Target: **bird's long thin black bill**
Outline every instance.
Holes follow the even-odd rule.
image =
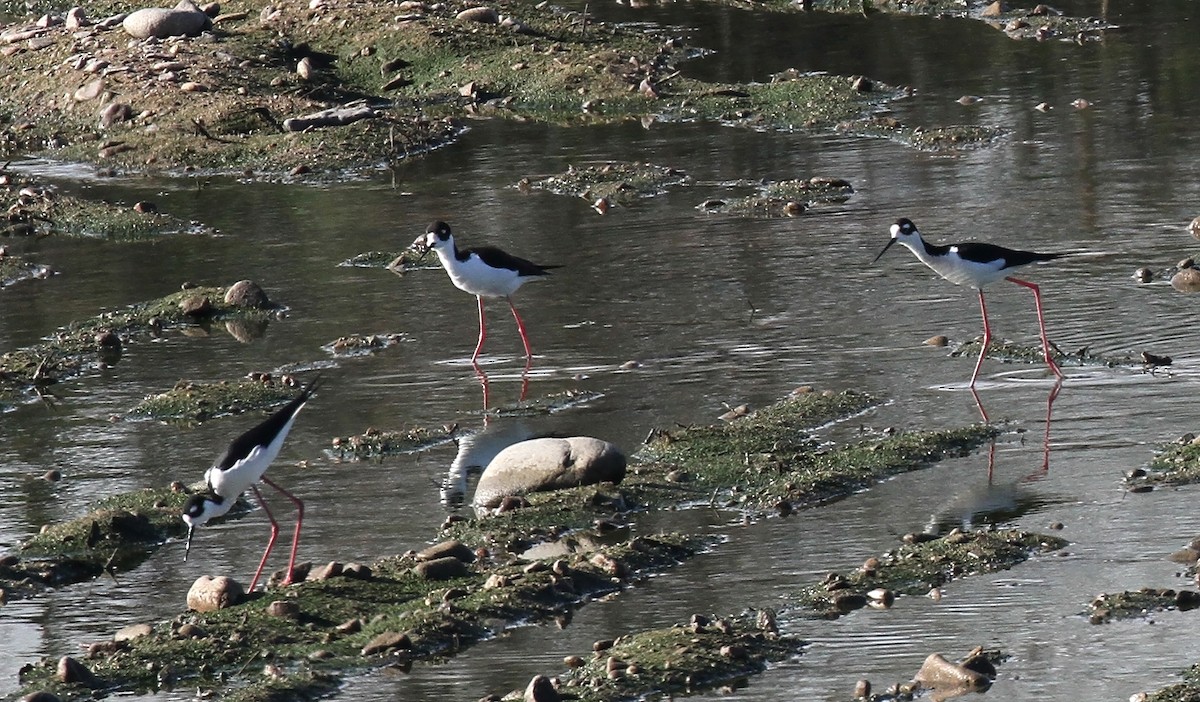
[[[883,255],[898,239],[892,238],[888,242],[885,246],[875,258],[872,262],[873,263],[877,262]]]
[[[192,538],[194,533],[194,526],[189,526],[189,527],[185,544],[185,552],[184,561],[187,561],[191,546],[192,542]]]

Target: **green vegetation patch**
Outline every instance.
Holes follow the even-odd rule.
[[[457,426],[435,429],[417,427],[400,431],[385,431],[369,428],[361,434],[344,437],[334,437],[331,441],[330,453],[336,458],[342,460],[365,460],[418,452],[453,441]]]
[[[326,689],[345,671],[447,654],[492,635],[497,622],[541,621],[563,615],[589,599],[622,589],[634,578],[693,555],[700,544],[687,536],[665,534],[630,539],[620,544],[552,562],[491,561],[460,565],[450,578],[432,579],[418,574],[415,555],[387,558],[372,565],[368,577],[331,576],[258,596],[238,606],[205,614],[190,612],[154,625],[151,633],[123,643],[95,645],[86,665],[102,682],[105,692],[150,691],[184,685],[214,690],[251,681],[237,699],[272,699],[279,690],[304,697]],[[74,698],[92,693],[57,681],[54,660],[27,669],[22,679],[26,691],[47,690]]]
[[[1072,366],[1097,366],[1111,368],[1140,368],[1146,366],[1142,360],[1131,355],[1113,356],[1094,353],[1085,347],[1073,352],[1064,352],[1051,343],[1052,357],[1056,364]],[[993,340],[988,347],[987,358],[1007,363],[1045,364],[1045,358],[1040,344],[1023,344],[1006,340],[1002,341]],[[977,359],[982,345],[982,336],[960,344],[950,352],[950,356]]]
[[[1186,611],[1200,608],[1200,593],[1192,590],[1182,589],[1178,590],[1172,589],[1144,588],[1137,591],[1125,591],[1113,594],[1104,593],[1097,596],[1089,605],[1089,621],[1095,624],[1104,623],[1117,619],[1125,619],[1145,617],[1154,612],[1171,610]]]
[[[55,273],[49,266],[32,262],[19,255],[8,253],[4,247],[0,247],[0,288],[25,280],[47,278]]]
[[[225,288],[213,287],[191,287],[155,300],[135,304],[125,308],[103,313],[90,319],[69,324],[42,343],[0,355],[0,400],[15,399],[35,389],[71,378],[103,363],[119,358],[123,346],[142,337],[157,335],[169,327],[197,325],[219,320],[235,321],[240,319],[265,320],[272,314],[268,310],[237,306],[224,302]]]
[[[956,528],[943,537],[928,540],[916,539],[865,563],[863,567],[848,575],[832,573],[821,583],[809,587],[797,593],[796,600],[800,606],[815,611],[819,617],[836,617],[874,602],[890,602],[885,594],[868,595],[873,591],[884,590],[894,595],[921,595],[956,578],[1008,569],[1028,558],[1031,554],[1048,552],[1064,548],[1067,542],[1060,538],[1015,530],[966,532]]]
[[[1134,492],[1142,492],[1151,490],[1156,486],[1177,486],[1193,484],[1200,482],[1200,442],[1196,441],[1194,435],[1188,434],[1174,442],[1162,445],[1146,469],[1134,469],[1125,478],[1127,488]]]
[[[1165,687],[1152,693],[1140,693],[1130,696],[1131,701],[1142,702],[1195,702],[1200,701],[1200,664],[1196,664],[1182,672],[1183,681],[1177,684]]]
[[[570,389],[529,400],[525,400],[509,405],[503,405],[490,409],[489,413],[499,416],[508,417],[533,416],[552,414],[586,404],[603,397],[603,393],[580,389]]]
[[[798,215],[819,202],[843,202],[849,199],[854,191],[850,182],[839,178],[814,177],[807,179],[798,179],[754,184],[757,192],[753,195],[735,199],[708,199],[697,208],[708,212],[755,218],[766,218]],[[747,183],[733,183],[729,187],[743,186]]]
[[[927,151],[963,150],[989,146],[1005,133],[1001,128],[976,125],[959,125],[935,127],[912,126],[906,125],[891,117],[876,117],[871,119],[850,121],[837,126],[840,131],[854,135],[886,138],[916,149]]]
[[[408,339],[407,335],[400,333],[389,333],[385,334],[353,334],[341,337],[321,347],[326,352],[338,357],[349,357],[370,355],[393,346]]]
[[[249,378],[231,382],[223,381],[209,383],[190,381],[180,381],[172,390],[147,397],[127,413],[129,417],[150,419],[176,423],[197,424],[218,417],[268,409],[284,404],[297,396],[299,389],[295,383],[271,380],[267,375],[266,380],[259,378]]]
[[[196,222],[189,222],[158,211],[153,205],[146,203],[127,205],[91,200],[60,193],[52,187],[43,185],[32,179],[19,176],[0,169],[0,205],[6,212],[6,224],[0,228],[0,236],[38,236],[57,235],[130,241],[139,240],[175,233],[199,233],[212,231]]]
[[[560,693],[583,702],[607,702],[691,693],[716,687],[765,670],[768,663],[788,659],[800,654],[806,642],[794,637],[780,635],[769,613],[763,612],[714,619],[695,614],[689,624],[637,632],[617,638],[610,647],[597,652],[589,660],[579,659],[580,666],[560,675]],[[504,699],[520,699],[520,693],[514,693]]]
[[[637,200],[662,194],[671,186],[690,184],[692,179],[681,170],[647,163],[617,162],[607,162],[602,164],[578,166],[572,165],[562,174],[533,179],[522,179],[517,186],[523,189],[541,189],[557,194],[583,198],[591,202],[602,199],[610,204],[627,205]]]
[[[419,263],[423,258],[421,254],[411,249],[400,251],[370,251],[357,254],[339,264],[346,267],[379,268],[386,268],[394,270],[408,270],[414,268],[421,267]],[[430,264],[430,268],[436,267]]]
[[[39,533],[21,545],[15,553],[0,558],[0,602],[32,596],[49,587],[57,587],[131,569],[142,563],[158,546],[169,538],[182,536],[187,529],[179,517],[189,492],[179,484],[170,488],[141,490],[110,497],[101,501],[87,514],[74,520],[48,525]]]
[[[666,471],[668,480],[689,484],[699,491],[720,491],[729,494],[730,505],[762,506],[773,505],[789,510],[793,503],[815,504],[844,496],[884,478],[948,456],[962,455],[998,433],[998,429],[982,424],[951,430],[900,433],[843,446],[825,446],[807,431],[862,411],[876,403],[864,393],[849,391],[840,393],[805,392],[726,424],[655,432],[639,457],[654,465],[638,469]]]

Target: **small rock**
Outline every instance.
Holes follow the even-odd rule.
[[[1198,218],[1193,219],[1188,226],[1188,230],[1194,238],[1200,240],[1200,217],[1196,217]]]
[[[181,312],[185,315],[195,317],[209,316],[215,311],[211,301],[207,296],[200,296],[194,295],[186,298],[179,303]]]
[[[969,95],[963,95],[956,101],[962,105],[972,105],[982,101],[981,97]]]
[[[1071,105],[1077,109],[1086,109],[1090,107],[1090,103],[1087,99],[1080,98],[1073,101]]]
[[[361,650],[361,656],[367,656],[385,652],[395,649],[407,650],[412,648],[412,643],[410,638],[407,633],[396,632],[392,631],[386,631],[372,638]]]
[[[360,580],[370,580],[373,574],[369,566],[357,563],[349,563],[344,566],[342,570],[342,576],[348,578]]]
[[[935,653],[929,655],[916,675],[914,679],[926,687],[959,690],[976,690],[983,689],[989,686],[990,682],[986,676],[945,659],[942,655]]]
[[[864,679],[860,679],[856,684],[854,692],[854,697],[857,699],[865,699],[871,697],[871,684],[869,680]]]
[[[149,635],[153,632],[152,625],[145,623],[127,625],[115,633],[113,637],[113,641],[130,641],[140,637]]]
[[[226,608],[236,605],[244,598],[244,592],[242,586],[237,582],[225,576],[213,577],[205,575],[197,579],[190,588],[187,597],[187,605],[190,610],[201,612],[208,612]]]
[[[332,561],[324,566],[314,569],[307,575],[306,580],[313,581],[321,581],[330,579],[341,575],[343,571],[343,566],[340,562]]]
[[[110,103],[103,108],[100,112],[100,127],[107,128],[114,124],[121,123],[128,121],[133,118],[133,110],[131,105],[123,103]]]
[[[96,78],[77,89],[73,95],[73,99],[78,102],[85,102],[95,99],[101,95],[105,87],[105,82],[103,78]]]
[[[1142,267],[1135,270],[1135,271],[1131,277],[1141,283],[1148,283],[1153,281],[1155,276],[1153,271],[1147,267]]]
[[[523,698],[523,702],[560,702],[562,698],[550,679],[546,676],[542,675],[536,675],[531,680],[524,691]]]
[[[997,18],[1001,16],[1005,10],[1004,6],[1000,0],[997,0],[986,7],[985,7],[980,16],[986,18]]]
[[[490,7],[482,6],[469,8],[458,13],[455,18],[462,21],[470,21],[491,24],[497,24],[499,21],[499,15],[496,10]]]
[[[447,556],[419,563],[412,569],[415,574],[427,580],[443,580],[467,575],[468,570],[464,562],[452,556]]]
[[[69,684],[76,684],[91,688],[99,687],[101,683],[97,677],[86,667],[72,657],[66,656],[59,659],[57,670],[57,677],[59,681]]]
[[[1041,102],[1036,105],[1034,109],[1042,112],[1046,112],[1054,108],[1050,104],[1045,102]]]
[[[189,639],[197,639],[206,637],[207,633],[205,630],[198,626],[189,622],[180,626],[176,633],[180,638]]]
[[[51,482],[59,482],[62,478],[62,473],[56,469],[52,469],[47,471],[42,475],[42,479]]]
[[[943,335],[935,335],[925,340],[922,344],[935,347],[944,347],[949,344],[949,340],[947,336]]]
[[[69,30],[76,30],[86,26],[87,22],[84,8],[76,6],[71,8],[67,13],[65,19],[65,27]]]
[[[428,561],[446,557],[453,557],[465,563],[475,562],[476,557],[474,551],[458,540],[450,540],[429,547],[417,553],[416,557],[418,561]]]
[[[226,304],[253,309],[266,309],[270,303],[265,291],[255,282],[248,280],[242,280],[229,287],[225,293],[224,300]]]
[[[504,497],[539,491],[553,490],[607,482],[618,483],[624,478],[627,462],[624,453],[613,444],[593,437],[547,438],[523,441],[507,447],[491,460],[478,481],[473,502],[479,506],[495,508]]]
[[[1187,267],[1179,270],[1173,275],[1170,281],[1171,286],[1178,291],[1187,293],[1200,292],[1200,269],[1193,267]]]
[[[565,666],[574,669],[583,667],[586,663],[585,659],[577,655],[567,655],[563,661]]]
[[[46,691],[38,691],[29,694],[21,698],[21,702],[61,702],[61,698],[56,694]]]
[[[184,92],[194,93],[201,92],[207,92],[209,89],[207,85],[193,81],[187,81],[180,84],[179,89]]]
[[[300,608],[296,602],[289,600],[274,600],[266,607],[266,613],[270,616],[287,619],[298,619],[300,612]]]
[[[362,630],[363,622],[360,618],[354,618],[340,624],[335,628],[337,632],[344,634],[351,634]]]

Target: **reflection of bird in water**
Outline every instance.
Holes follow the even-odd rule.
[[[496,417],[487,422],[479,432],[462,436],[457,439],[458,450],[440,487],[441,502],[448,507],[458,507],[464,502],[470,476],[479,474],[499,452],[511,445],[534,437],[534,431],[519,419]]]
[[[1041,253],[1009,249],[989,243],[975,242],[950,245],[933,245],[923,240],[920,233],[910,220],[903,218],[891,226],[891,240],[875,258],[875,262],[897,241],[912,251],[919,259],[943,278],[956,284],[965,285],[977,289],[984,326],[983,341],[979,357],[969,385],[974,386],[991,338],[991,332],[982,287],[1003,279],[1030,289],[1034,296],[1045,362],[1059,381],[1064,377],[1053,359],[1045,328],[1040,288],[1035,284],[1007,275],[1013,268],[1048,261],[1065,255],[1058,253]]]

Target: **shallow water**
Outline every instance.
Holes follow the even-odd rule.
[[[929,652],[956,657],[979,644],[1009,653],[990,696],[1039,702],[1077,699],[1081,687],[1118,698],[1163,685],[1200,656],[1190,615],[1174,613],[1097,627],[1080,614],[1096,592],[1182,584],[1165,556],[1200,532],[1192,488],[1125,496],[1121,473],[1148,461],[1155,445],[1195,428],[1196,355],[1190,329],[1195,301],[1164,284],[1136,285],[1128,278],[1136,267],[1168,268],[1195,249],[1186,231],[1200,188],[1193,65],[1194,5],[1178,2],[1111,2],[1109,19],[1127,28],[1090,44],[1016,42],[976,23],[918,18],[770,17],[707,7],[602,8],[611,18],[704,26],[689,39],[719,52],[685,68],[718,80],[761,80],[785,67],[865,74],[915,91],[891,109],[904,122],[1000,124],[1010,132],[995,148],[953,155],[918,153],[887,141],[738,130],[703,124],[626,124],[580,130],[507,123],[476,122],[461,144],[412,161],[372,181],[322,188],[204,179],[89,179],[81,169],[55,169],[63,188],[105,198],[154,200],[163,210],[217,227],[218,234],[130,244],[52,239],[7,243],[61,275],[0,290],[0,350],[31,344],[69,321],[167,293],[184,281],[218,285],[253,277],[291,312],[247,345],[220,329],[130,347],[114,367],[55,389],[56,406],[30,405],[0,417],[0,545],[11,547],[50,521],[76,516],[99,496],[198,476],[247,418],[225,418],[193,429],[111,420],[145,396],[187,379],[216,380],[329,358],[319,347],[347,333],[404,333],[407,341],[376,356],[338,360],[325,389],[303,414],[271,474],[308,502],[301,558],[366,560],[424,545],[446,514],[438,489],[456,454],[453,446],[382,462],[339,464],[322,456],[331,436],[449,423],[481,429],[481,390],[468,364],[476,333],[474,302],[437,270],[405,275],[335,265],[358,252],[405,247],[436,217],[448,220],[465,243],[490,242],[562,269],[516,295],[536,352],[529,397],[575,388],[603,393],[599,400],[549,416],[492,422],[495,433],[589,433],[634,450],[651,427],[712,420],[729,404],[764,405],[798,385],[864,389],[892,402],[835,431],[852,436],[858,425],[935,428],[976,421],[975,403],[965,386],[973,364],[920,344],[934,333],[965,340],[980,332],[974,294],[939,280],[899,247],[871,266],[895,217],[910,216],[933,241],[980,238],[1016,247],[1091,253],[1028,272],[1044,291],[1050,337],[1062,348],[1123,355],[1146,350],[1175,357],[1171,373],[1152,376],[1125,369],[1070,368],[1043,448],[1049,378],[1043,367],[985,363],[979,394],[990,415],[1027,431],[998,441],[989,483],[988,451],[903,476],[830,506],[749,524],[736,514],[700,509],[649,517],[636,528],[705,531],[727,537],[714,551],[611,599],[581,608],[569,626],[517,628],[441,664],[355,676],[344,699],[470,699],[523,686],[536,673],[558,673],[564,654],[586,652],[595,639],[749,606],[776,606],[828,570],[852,568],[913,530],[994,523],[1043,531],[1062,521],[1068,553],[1037,558],[1008,572],[953,582],[940,602],[907,597],[889,612],[863,611],[830,623],[785,615],[784,628],[811,641],[802,657],[775,667],[732,695],[756,700],[845,699],[860,676],[881,685],[909,678]],[[125,624],[175,616],[191,581],[205,572],[249,576],[266,536],[265,519],[255,516],[202,531],[186,564],[179,544],[168,544],[133,572],[6,605],[0,618],[0,694],[16,691],[16,669],[26,661],[74,652]],[[686,170],[698,184],[598,217],[584,200],[516,190],[517,180],[606,159],[645,160]],[[817,176],[847,177],[857,194],[794,219],[741,220],[696,211],[703,199],[730,195],[723,181]],[[521,343],[502,304],[492,303],[486,363],[493,405],[518,399]],[[1025,342],[1037,340],[1031,295],[1015,285],[989,291],[989,311],[997,335]],[[66,474],[58,485],[37,480],[50,467]],[[1063,9],[1096,13],[1095,3],[1076,2]],[[971,107],[955,102],[964,93],[985,98]]]

